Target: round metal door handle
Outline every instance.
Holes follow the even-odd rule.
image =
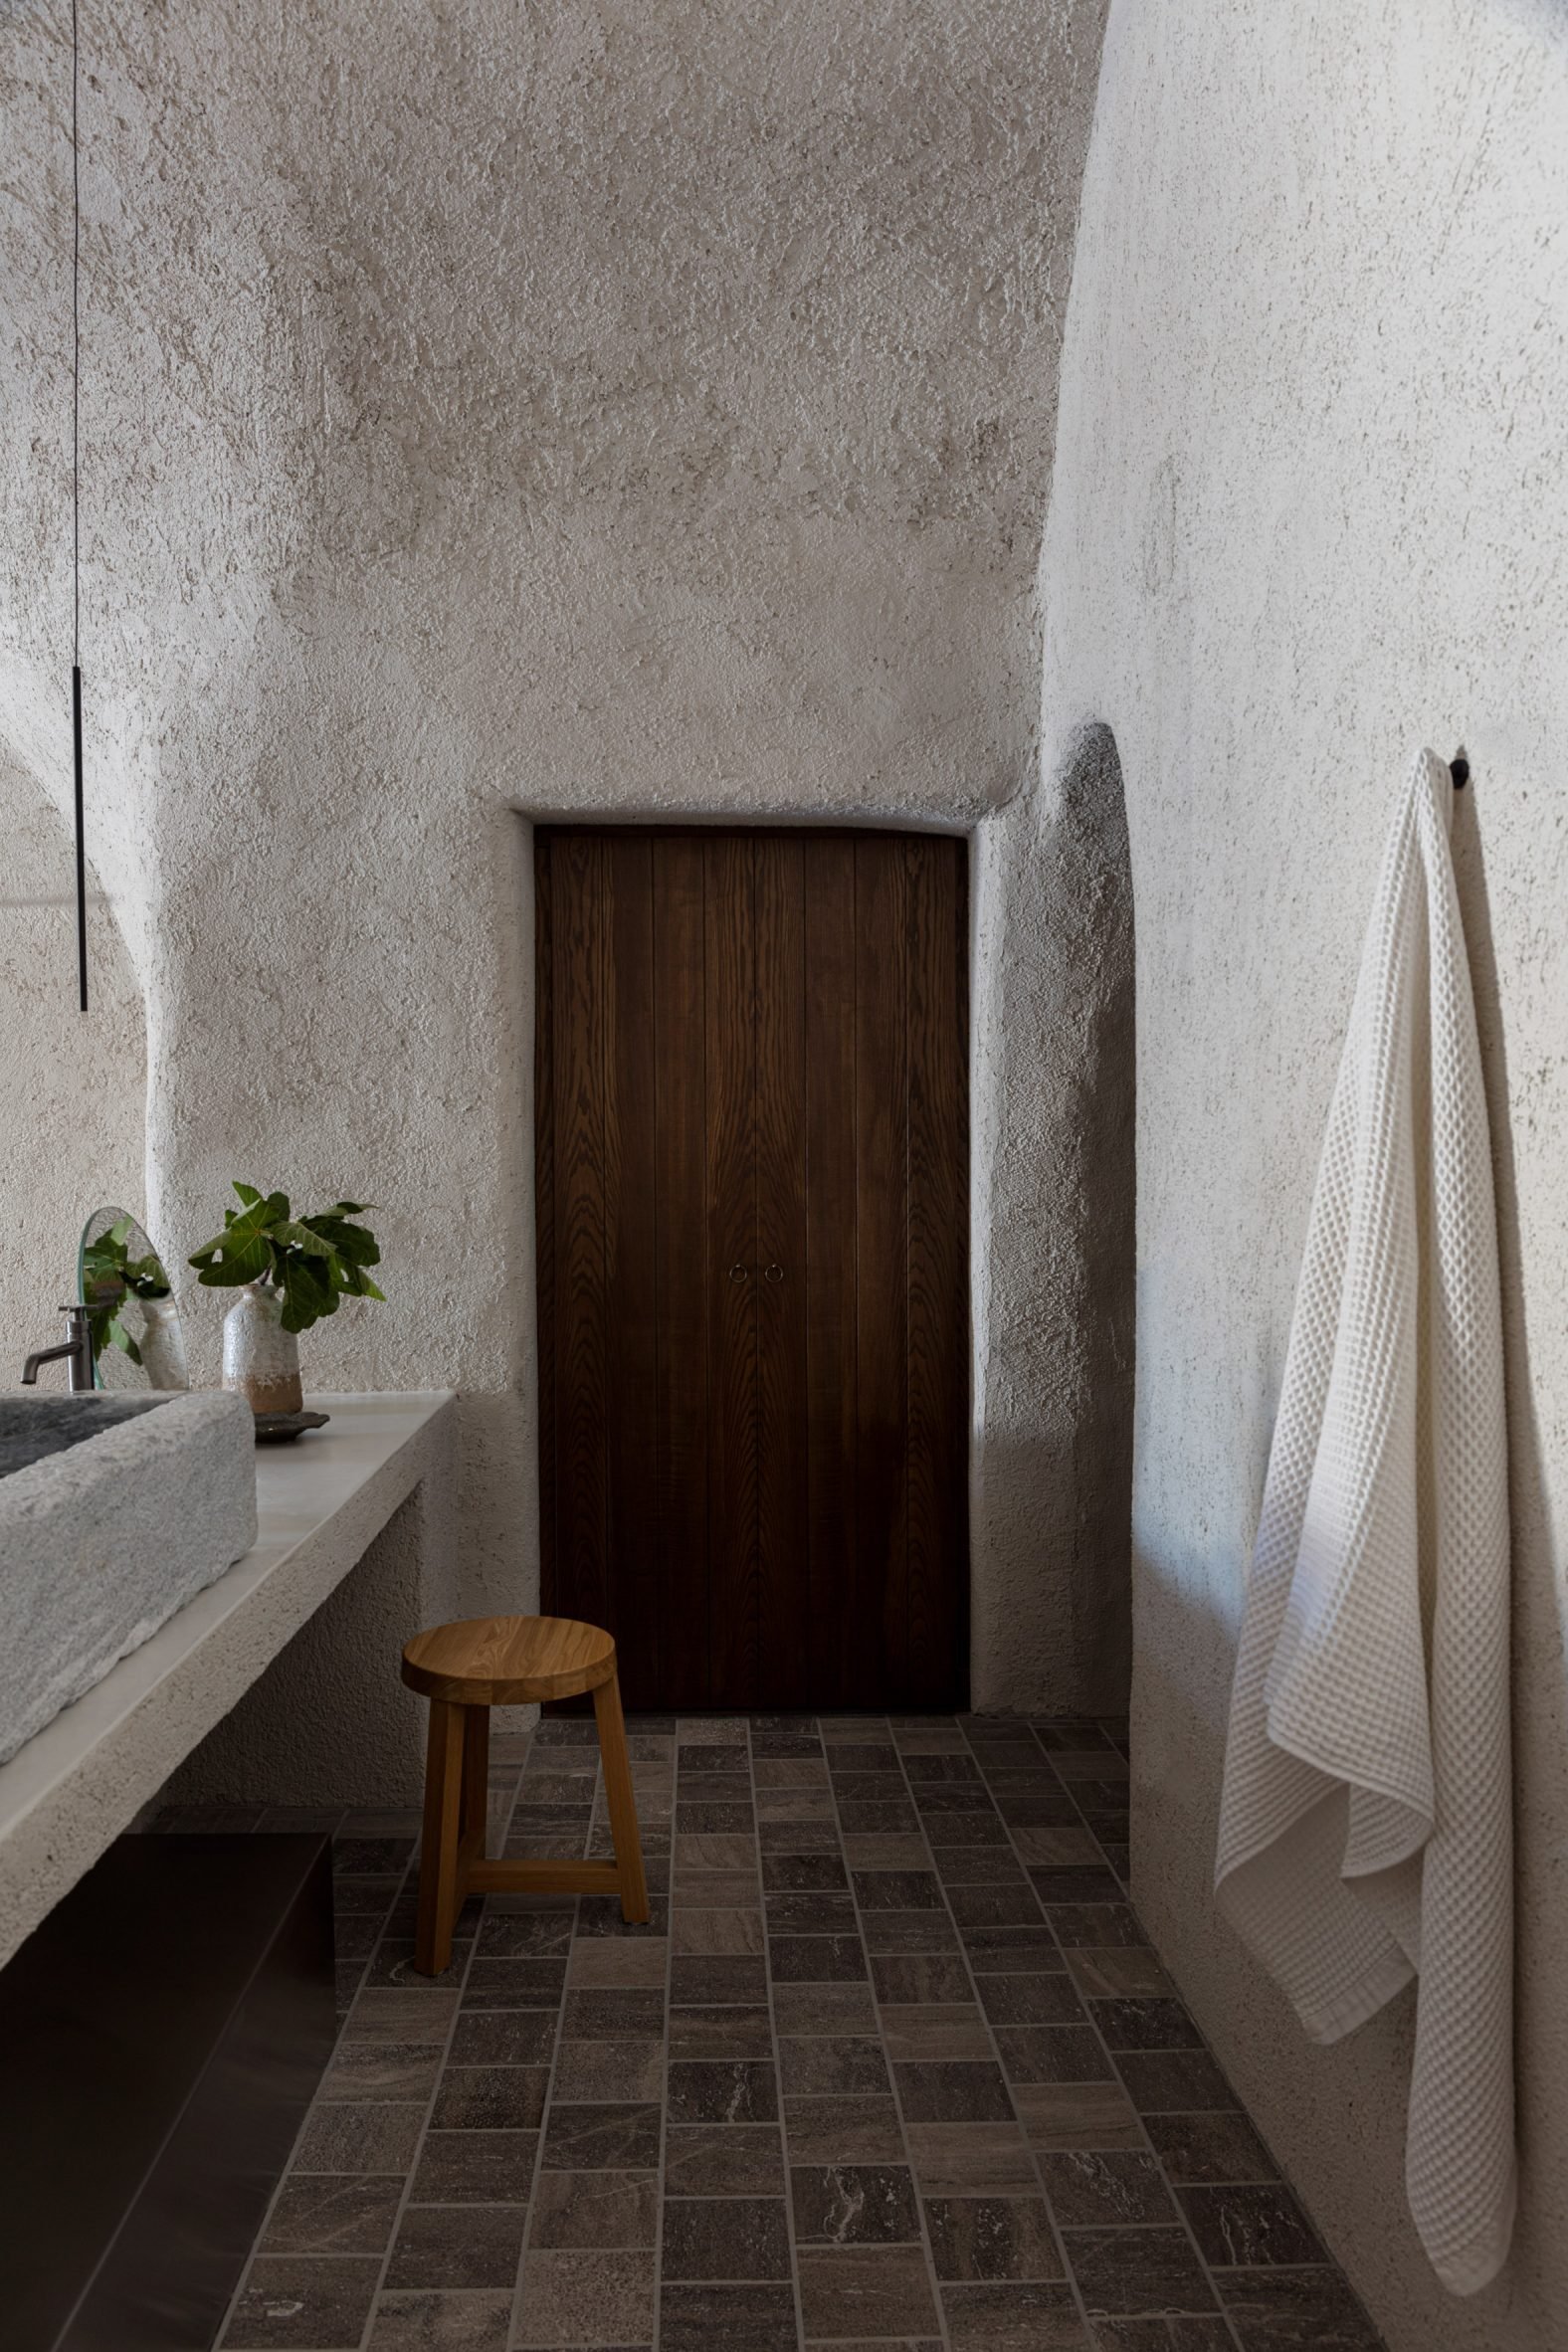
[[[747,1278],[748,1271],[742,1264],[736,1264],[729,1269],[729,1280],[737,1282],[743,1281]]]
[[[784,1271],[781,1265],[775,1262],[765,1269],[765,1278],[770,1281],[782,1281],[784,1277]]]

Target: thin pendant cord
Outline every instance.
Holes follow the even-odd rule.
[[[81,1012],[88,1011],[88,962],[80,604],[80,378],[81,372],[80,270],[79,43],[78,0],[72,0],[72,128],[73,206],[72,303],[73,331],[73,426],[72,451],[73,544],[73,739],[79,1001]]]

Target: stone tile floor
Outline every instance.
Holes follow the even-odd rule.
[[[225,1827],[334,1830],[343,2034],[220,2337],[226,2352],[550,2352],[586,2345],[633,2352],[1378,2352],[1379,2340],[1229,2089],[1126,1902],[1125,1732],[1097,1722],[761,1717],[633,1720],[630,1730],[655,1916],[627,1930],[613,1901],[491,1896],[469,1906],[451,1974],[435,1984],[412,1971],[415,1817],[229,1814]],[[511,1853],[609,1851],[591,1719],[558,1719],[493,1744],[492,1839]]]

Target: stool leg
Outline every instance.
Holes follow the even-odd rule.
[[[460,1872],[460,1831],[466,1710],[456,1702],[431,1698],[416,1932],[415,1969],[426,1975],[439,1975],[450,1965]]]
[[[650,1913],[617,1673],[613,1673],[593,1693],[608,1810],[619,1875],[623,1917],[628,1923],[647,1923]]]
[[[489,1707],[471,1706],[465,1709],[460,1836],[462,1868],[465,1876],[473,1863],[484,1859],[488,1824],[490,1715]]]

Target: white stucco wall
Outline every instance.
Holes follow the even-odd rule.
[[[1053,1185],[1053,1058],[987,1027],[1007,995],[1039,1007],[1047,972],[1034,823],[1001,817],[1035,776],[1033,580],[1050,473],[1057,363],[1104,1],[797,0],[767,11],[590,0],[521,13],[507,0],[319,0],[304,8],[153,11],[112,0],[84,18],[85,655],[129,945],[147,994],[149,1211],[182,1251],[214,1229],[232,1176],[378,1202],[389,1305],[348,1309],[306,1340],[306,1379],[325,1386],[454,1384],[463,1390],[462,1600],[471,1609],[526,1607],[535,1592],[528,815],[846,818],[976,828],[977,1123],[975,1694],[989,1703],[1115,1703],[1125,1528],[1097,1502],[1104,1441],[1084,1442],[1082,1174],[1067,1149]],[[0,359],[32,434],[5,438],[4,726],[63,797],[48,715],[65,620],[66,11],[27,4],[0,19],[6,78],[5,265],[20,323]],[[217,1302],[196,1300],[192,1373],[216,1371]],[[1017,1235],[999,1275],[991,1233]]]
[[[1112,727],[1125,780],[1136,917],[1138,1304],[1135,1463],[1134,1895],[1235,2079],[1398,2352],[1545,2352],[1563,2341],[1568,2298],[1568,2036],[1562,1992],[1568,1917],[1562,1524],[1568,1500],[1568,17],[1544,0],[1325,0],[1310,9],[1191,0],[1176,8],[1117,0],[1108,26],[1064,359],[1056,476],[1043,565],[1045,752],[1088,718]],[[1522,2207],[1510,2269],[1473,2303],[1449,2300],[1420,2256],[1402,2191],[1408,2005],[1328,2052],[1312,2048],[1215,1913],[1209,1891],[1229,1678],[1318,1148],[1391,797],[1421,743],[1473,761],[1455,832],[1493,1108],[1507,1316],[1514,1518]]]

